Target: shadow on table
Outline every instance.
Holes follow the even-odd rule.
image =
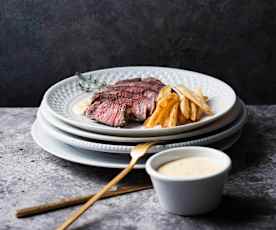
[[[240,171],[246,168],[257,164],[263,159],[267,157],[266,155],[265,146],[265,141],[264,136],[260,133],[258,131],[258,127],[252,122],[250,122],[245,125],[241,137],[230,149],[226,150],[226,153],[231,157],[232,161],[232,168],[231,173],[235,173]]]
[[[206,215],[198,217],[199,219],[218,224],[231,225],[238,224],[247,223],[255,221],[256,222],[258,217],[264,216],[275,215],[276,211],[276,199],[261,198],[257,197],[251,198],[247,198],[235,196],[224,196],[220,205],[216,210]]]
[[[73,167],[68,167],[68,169],[76,175],[76,178],[91,178],[91,174],[93,178],[96,178],[104,183],[108,182],[113,178],[120,173],[122,169],[114,169],[106,168],[94,167],[76,164],[73,164]],[[126,183],[130,185],[141,184],[151,184],[150,179],[145,170],[139,169],[135,169],[127,175],[127,177],[121,182],[124,184]]]

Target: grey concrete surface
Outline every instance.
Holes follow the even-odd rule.
[[[157,198],[153,190],[143,191],[106,200],[99,202],[92,208],[73,225],[71,229],[97,229],[101,230],[120,229],[132,230],[137,229],[145,230],[156,229],[166,230],[189,229],[268,229],[275,229],[276,222],[276,106],[249,106],[249,120],[244,129],[241,139],[227,152],[233,160],[233,170],[226,185],[222,202],[218,209],[209,214],[195,217],[182,217],[167,213],[160,208]],[[71,208],[23,219],[16,219],[15,214],[16,209],[70,196],[86,194],[96,191],[116,174],[117,170],[83,166],[59,159],[42,150],[35,144],[30,135],[30,127],[35,118],[36,108],[0,108],[0,230],[16,229],[54,229],[76,208]],[[125,178],[122,184],[134,184],[149,181],[144,171],[135,171]]]
[[[72,75],[77,71],[82,72],[115,66],[144,65],[171,66],[206,73],[221,79],[230,84],[247,103],[256,104],[275,104],[276,70],[276,0],[238,0],[168,0],[78,0],[0,0],[0,106],[38,106],[44,92],[49,86],[58,81]]]

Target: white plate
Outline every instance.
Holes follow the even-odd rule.
[[[73,162],[91,166],[103,167],[108,168],[126,168],[128,161],[128,157],[122,157],[117,155],[100,152],[86,150],[75,148],[69,145],[62,143],[55,139],[51,137],[38,126],[38,123],[34,123],[32,127],[31,133],[33,138],[38,145],[43,149],[51,154],[63,159]],[[219,149],[224,150],[230,147],[238,140],[240,136],[240,132],[239,132],[228,138],[223,141],[215,143],[209,147],[211,147]],[[145,160],[143,160],[135,166],[136,169],[140,169],[145,167]]]
[[[118,153],[129,153],[136,144],[129,144],[115,143],[95,141],[87,140],[83,138],[77,137],[64,132],[56,128],[50,124],[42,117],[38,117],[36,121],[35,121],[41,130],[43,130],[51,136],[56,139],[66,144],[79,148],[90,150],[103,152]],[[232,123],[226,127],[210,134],[192,139],[193,140],[180,140],[169,143],[161,143],[153,147],[150,151],[152,153],[158,152],[167,149],[177,147],[187,146],[194,145],[207,145],[224,139],[232,135],[236,132],[242,128],[246,121],[247,115],[247,111],[244,105],[240,117]]]
[[[201,128],[186,132],[177,134],[163,136],[145,137],[125,137],[109,135],[100,134],[91,132],[85,130],[79,129],[64,122],[51,115],[48,111],[44,101],[42,101],[41,105],[38,112],[38,116],[42,116],[48,122],[55,127],[61,130],[70,134],[94,140],[113,142],[136,143],[154,141],[165,141],[181,139],[185,138],[189,138],[205,134],[224,127],[234,121],[241,112],[242,106],[240,100],[238,99],[235,104],[233,108],[225,115],[214,122]]]
[[[124,79],[136,77],[156,77],[166,84],[174,85],[183,84],[192,89],[201,87],[205,95],[209,96],[209,103],[215,115],[210,116],[206,116],[199,121],[175,127],[176,128],[149,128],[145,129],[142,125],[138,125],[125,128],[115,128],[101,124],[74,113],[73,108],[76,103],[86,97],[91,97],[91,93],[84,93],[79,86],[77,77],[71,77],[60,82],[48,89],[45,95],[45,104],[51,113],[59,119],[70,124],[83,129],[99,133],[124,136],[146,136],[169,135],[191,130],[207,124],[219,118],[225,114],[234,106],[236,99],[236,95],[232,88],[220,80],[200,73],[178,69],[159,67],[123,67],[119,68],[106,69],[84,73],[86,74],[91,74],[102,83],[104,81],[108,84]]]

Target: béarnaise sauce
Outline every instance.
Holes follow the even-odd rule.
[[[191,156],[179,159],[168,162],[159,167],[158,172],[164,175],[174,177],[202,177],[211,175],[216,173],[222,170],[223,166],[207,157],[201,156]]]
[[[91,97],[86,97],[88,98],[85,98],[79,101],[74,105],[72,109],[75,114],[78,115],[84,115],[84,113],[87,108],[91,103]]]

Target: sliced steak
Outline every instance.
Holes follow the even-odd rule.
[[[134,79],[129,79],[120,81],[106,87],[99,92],[95,94],[90,105],[86,111],[86,116],[89,118],[97,121],[111,126],[118,127],[126,126],[129,121],[144,121],[147,117],[151,115],[155,107],[155,101],[161,88],[165,85],[157,79],[151,78],[141,80],[139,77]]]
[[[125,83],[138,82],[142,80],[141,78],[131,78],[133,79],[129,79],[121,80],[116,82],[115,85],[118,84]]]
[[[114,102],[106,100],[104,100],[98,105],[93,104],[93,109],[88,109],[86,112],[86,116],[91,119],[95,120],[101,123],[111,126],[118,127],[125,126],[127,122],[127,105],[125,104],[121,104]]]
[[[125,90],[129,92],[133,92],[137,93],[147,91],[145,90],[149,90],[157,92],[165,85],[162,83],[160,84],[155,81],[146,81],[142,80],[144,81],[130,82],[124,82],[117,84],[109,86],[104,90],[121,90],[121,89]]]
[[[114,100],[118,98],[126,98],[134,100],[144,97],[151,98],[156,98],[158,94],[159,93],[150,90],[140,91],[134,91],[122,89],[119,90],[117,89],[115,90],[107,90],[99,92],[94,96],[92,102],[104,99]]]
[[[134,101],[132,107],[131,112],[133,115],[135,120],[138,121],[142,121],[146,120],[147,117],[152,114],[153,109],[154,111],[155,105],[155,98],[148,98],[144,97],[142,100],[138,100]]]
[[[120,98],[128,98],[132,99],[133,97],[142,96],[143,96],[143,93],[137,94],[130,92],[122,90],[106,90],[96,93],[92,100],[92,104],[95,101],[106,99],[113,100]]]

